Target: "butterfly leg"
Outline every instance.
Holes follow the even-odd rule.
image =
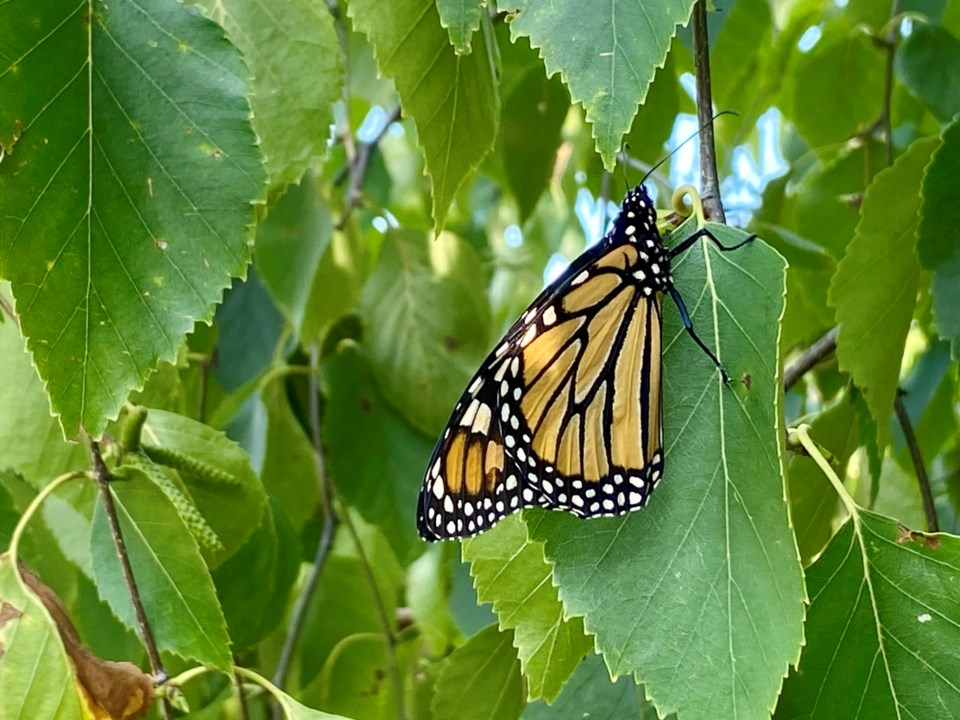
[[[733,246],[724,246],[708,228],[702,228],[669,251],[671,259],[686,251],[696,242],[702,237],[706,237],[712,241],[720,250],[725,252],[738,249],[754,240],[757,236],[755,233]]]
[[[699,338],[694,329],[691,319],[680,294],[675,288],[671,287],[669,292],[678,309],[683,323],[686,330],[691,337],[713,362],[719,370],[724,383],[729,384],[730,378],[719,360],[706,344]]]

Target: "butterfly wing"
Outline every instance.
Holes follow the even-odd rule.
[[[605,239],[579,257],[558,280],[542,292],[481,366],[460,399],[432,457],[420,493],[417,524],[422,538],[435,540],[469,536],[485,530],[500,519],[524,507],[540,505],[568,511],[581,517],[622,514],[641,507],[662,475],[661,398],[661,293],[670,286],[669,259],[656,228],[654,214],[645,193],[626,200],[620,216]]]

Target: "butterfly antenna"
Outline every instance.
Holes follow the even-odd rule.
[[[696,131],[682,141],[666,156],[659,161],[645,174],[640,182],[641,185],[647,180],[649,176],[671,158],[688,142],[699,135],[706,127],[714,122],[720,116],[729,114],[730,115],[738,116],[737,112],[730,110],[724,110],[715,114],[710,120],[705,123]]]
[[[625,195],[631,189],[627,177],[627,152],[629,149],[629,144],[625,142],[622,147],[620,152],[621,158],[621,167],[625,189]]]

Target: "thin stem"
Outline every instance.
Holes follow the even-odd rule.
[[[396,655],[396,647],[397,643],[386,607],[375,578],[373,574],[371,565],[361,543],[359,535],[349,515],[349,510],[344,507],[341,513],[342,520],[355,545],[360,565],[366,580],[370,587],[378,617],[385,640],[390,674],[395,690],[398,720],[405,720],[403,693],[403,686]]]
[[[902,399],[903,391],[898,388],[895,400],[895,411],[907,444],[915,470],[922,499],[928,532],[939,532],[939,527],[937,515],[929,479],[911,422]]]
[[[232,677],[235,686],[238,700],[240,720],[249,720],[250,716],[247,704],[247,699],[244,690],[241,675],[237,672],[235,667]]]
[[[893,69],[897,38],[897,23],[892,21],[900,14],[901,0],[893,0],[891,11],[891,20],[885,40],[886,48],[886,71],[883,104],[881,114],[881,124],[883,128],[886,153],[887,166],[892,165],[893,161],[893,148],[891,114],[891,108],[893,81]]]
[[[87,437],[93,466],[93,475],[98,485],[125,582],[137,619],[140,631],[147,653],[155,683],[164,683],[168,678],[159,653],[142,601],[123,536],[110,484],[112,476],[103,459],[99,445],[92,437]],[[165,717],[169,719],[173,718],[173,711],[168,699],[164,696],[162,701]]]
[[[18,552],[21,539],[29,521],[46,498],[62,485],[71,480],[88,476],[87,472],[79,471],[74,471],[59,476],[45,486],[33,499],[20,517],[11,537],[8,550],[13,568],[18,568]]]
[[[605,232],[608,220],[607,207],[610,196],[610,184],[611,176],[609,172],[604,171],[601,178],[601,188],[600,199],[602,208],[601,213],[601,224],[600,231],[601,235]]]
[[[332,482],[326,471],[324,452],[321,435],[318,380],[319,368],[319,349],[315,343],[310,350],[309,403],[309,414],[310,430],[318,479],[320,487],[323,518],[323,529],[314,559],[312,568],[301,592],[296,601],[287,634],[272,682],[279,688],[283,688],[288,675],[297,643],[305,622],[307,611],[332,546],[337,525],[337,519],[334,511]],[[279,708],[275,708],[275,717],[279,717]]]
[[[700,140],[701,185],[700,192],[707,218],[716,222],[725,223],[725,213],[721,201],[716,159],[713,123],[713,110],[710,74],[706,0],[697,0],[693,12],[693,27],[694,59],[696,78],[696,98],[698,122],[703,129]]]
[[[835,326],[806,350],[801,355],[796,361],[784,370],[784,389],[788,390],[804,375],[818,363],[836,350],[839,326]]]
[[[13,323],[19,325],[19,319],[13,307],[12,303],[4,296],[0,293],[0,310],[9,317]]]
[[[816,444],[809,436],[809,425],[803,424],[796,428],[788,429],[788,441],[794,444],[800,444],[819,467],[834,488],[843,504],[855,523],[859,523],[859,510],[840,479],[836,474],[826,458],[822,454]]]
[[[215,348],[203,361],[200,369],[201,373],[199,385],[197,413],[197,418],[200,423],[206,422],[207,401],[210,372],[215,368],[218,362],[218,354]]]
[[[343,212],[337,222],[336,228],[342,230],[354,208],[360,204],[361,193],[360,189],[363,183],[375,149],[391,125],[399,119],[401,114],[401,109],[399,105],[391,111],[379,133],[369,142],[362,142],[357,145],[357,151],[352,157],[349,163],[342,168],[334,179],[334,185],[340,185],[349,176],[349,182],[345,195]]]

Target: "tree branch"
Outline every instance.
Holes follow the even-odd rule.
[[[368,558],[364,550],[359,536],[349,516],[349,510],[344,507],[342,513],[343,522],[355,545],[360,565],[366,580],[370,587],[381,628],[385,641],[390,673],[395,692],[398,720],[405,720],[403,692],[403,683],[400,673],[396,655],[397,640],[392,628],[390,618],[375,578]]]
[[[906,443],[909,450],[916,474],[925,514],[927,528],[928,532],[939,532],[939,527],[937,515],[928,475],[925,468],[922,457],[911,422],[902,399],[904,392],[898,387],[896,395],[894,408],[905,438]]]
[[[378,134],[369,142],[362,142],[357,144],[357,150],[353,156],[338,172],[333,181],[333,186],[339,186],[349,177],[349,182],[345,195],[343,212],[336,225],[337,229],[342,229],[356,206],[360,204],[361,195],[360,191],[368,169],[371,158],[379,143],[391,125],[401,117],[401,109],[399,104],[389,113],[383,126]]]
[[[788,390],[804,375],[822,360],[834,352],[836,348],[839,326],[835,326],[806,350],[801,355],[793,364],[784,369],[784,389]]]
[[[320,485],[323,520],[323,528],[311,571],[295,604],[292,617],[272,683],[282,690],[287,679],[297,643],[305,622],[307,611],[332,546],[337,526],[337,520],[333,506],[333,486],[327,472],[321,434],[319,403],[319,349],[315,343],[310,350],[309,401],[309,414],[310,430],[318,479]],[[282,709],[275,705],[274,718],[282,718]]]
[[[707,219],[725,224],[725,213],[721,201],[717,167],[713,123],[713,110],[710,74],[706,0],[697,0],[693,12],[693,28],[694,60],[696,76],[696,97],[698,124],[703,128],[700,141],[701,186],[700,191],[701,201]]]
[[[88,441],[93,467],[93,476],[98,485],[125,581],[149,660],[154,680],[158,684],[166,681],[168,676],[164,667],[146,614],[128,555],[110,485],[113,476],[103,460],[99,445],[93,438],[88,436]],[[169,720],[173,717],[172,707],[164,695],[162,701],[165,717]]]
[[[0,293],[0,310],[10,318],[15,324],[19,325],[19,319],[13,307],[12,303],[4,296]]]

